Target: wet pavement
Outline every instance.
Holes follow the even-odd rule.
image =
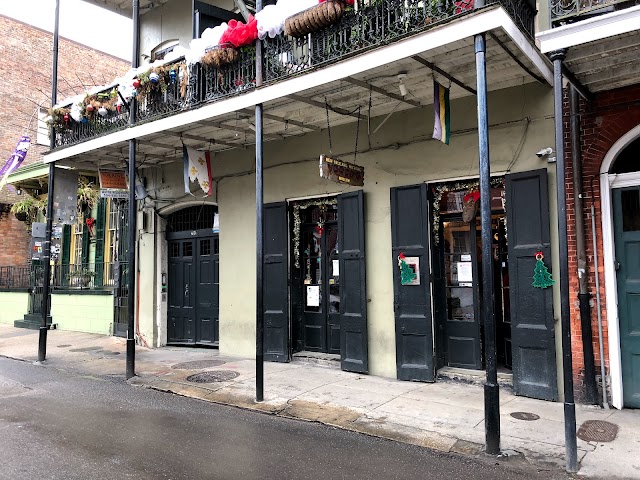
[[[351,432],[319,424],[267,415],[131,386],[120,376],[89,375],[0,358],[0,449],[2,456],[0,479],[20,480],[25,479],[190,479],[259,480],[280,479],[404,479],[492,479],[501,480],[566,478],[560,473],[536,469],[526,465],[504,463],[488,457],[472,459]]]

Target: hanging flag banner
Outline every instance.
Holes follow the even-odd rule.
[[[210,152],[201,152],[193,148],[189,147],[183,145],[184,173],[184,179],[185,193],[191,194],[190,183],[197,180],[204,193],[208,196],[212,196],[213,192],[213,183],[212,178]]]
[[[440,141],[445,144],[449,145],[450,135],[450,101],[449,97],[450,89],[443,86],[434,79],[433,85],[434,89],[434,123],[433,138]]]
[[[7,182],[8,176],[22,164],[26,157],[30,144],[30,137],[25,135],[21,137],[10,158],[5,163],[0,170],[0,192]]]
[[[120,170],[107,170],[99,169],[100,197],[103,198],[128,199],[128,186],[127,177],[124,171]]]
[[[351,163],[341,161],[327,156],[323,154],[324,155],[320,155],[320,177],[339,183],[355,186],[364,186],[364,167]]]

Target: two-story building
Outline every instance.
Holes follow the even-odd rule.
[[[486,40],[486,77],[491,175],[491,255],[499,369],[521,395],[557,401],[562,360],[560,344],[560,289],[545,273],[557,279],[559,268],[555,163],[547,151],[555,142],[552,64],[535,45],[536,7],[526,0],[501,0],[497,2],[398,0],[357,1],[353,6],[341,5],[332,22],[300,35],[299,25],[263,38],[262,82],[256,82],[256,47],[252,44],[238,48],[208,46],[211,28],[240,17],[232,2],[140,1],[140,55],[151,62],[113,84],[120,93],[104,116],[81,112],[58,128],[55,147],[44,160],[77,169],[125,169],[130,139],[136,139],[136,172],[147,196],[138,202],[136,238],[136,330],[148,345],[216,345],[223,354],[253,356],[256,352],[256,196],[255,143],[264,141],[264,277],[265,355],[268,360],[289,361],[300,354],[340,358],[343,369],[414,381],[436,381],[438,371],[459,375],[483,369],[487,358],[479,302],[488,283],[480,281],[483,261],[478,205],[478,93],[485,82],[475,63],[484,50],[473,37],[480,35]],[[102,0],[96,2],[132,14],[128,2]],[[128,105],[136,98],[137,122],[128,126]],[[263,105],[264,129],[257,128],[253,107]],[[73,113],[73,105],[60,101],[61,115]]]

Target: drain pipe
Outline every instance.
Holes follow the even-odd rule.
[[[595,282],[597,311],[600,359],[600,364],[602,388],[602,405],[605,410],[609,410],[609,405],[607,399],[607,393],[606,370],[604,358],[603,327],[601,309],[601,301],[599,277],[599,260],[597,246],[596,226],[595,213],[594,198],[593,177],[591,177],[590,185],[591,201],[591,217],[592,237],[594,253],[595,275]]]
[[[588,284],[586,250],[585,244],[586,240],[583,203],[582,169],[579,100],[577,88],[570,85],[570,120],[574,201],[575,222],[579,293],[578,292],[584,363],[585,402],[591,404],[598,404],[598,398],[595,369],[595,363],[591,322],[590,300],[591,295],[588,291]]]

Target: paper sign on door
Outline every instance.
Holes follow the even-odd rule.
[[[467,282],[473,282],[472,262],[457,262],[457,269],[458,283]]]
[[[311,285],[306,287],[306,305],[312,307],[320,307],[320,287],[316,285]]]

